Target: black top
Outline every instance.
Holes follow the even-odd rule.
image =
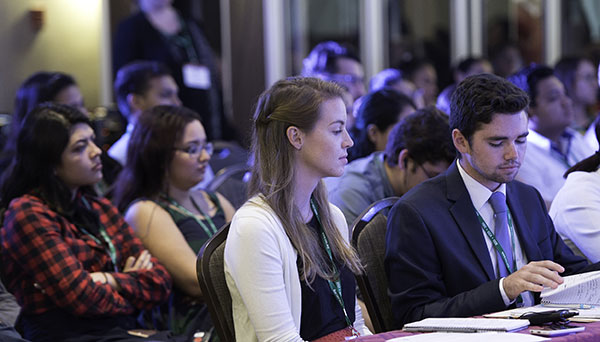
[[[306,281],[301,280],[302,300],[302,305],[300,331],[300,336],[305,340],[313,340],[347,327],[344,313],[340,305],[326,280],[317,275],[311,285],[312,290],[308,285]],[[355,321],[355,279],[353,274],[347,267],[341,267],[340,263],[336,261],[337,266],[341,274],[342,290],[342,294],[346,310],[351,322]],[[326,253],[325,249],[320,238],[320,227],[315,216],[307,225],[317,232],[323,253]],[[301,270],[302,264],[298,258],[298,266]]]
[[[199,25],[191,20],[182,20],[182,29],[178,34],[168,37],[159,32],[150,22],[141,11],[121,21],[113,40],[113,71],[115,75],[121,67],[133,61],[148,60],[160,62],[168,66],[179,88],[178,95],[184,105],[199,113],[209,141],[227,138],[223,136],[226,129],[222,110],[220,88],[216,65],[212,51]],[[187,86],[183,80],[182,67],[189,63],[200,64],[206,66],[210,72],[211,85],[209,89],[198,89]],[[185,37],[191,45],[190,53],[182,46],[177,37],[181,38]],[[192,50],[196,56],[190,55]]]

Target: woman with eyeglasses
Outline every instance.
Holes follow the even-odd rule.
[[[126,164],[117,182],[114,201],[145,246],[163,264],[174,279],[174,291],[168,307],[162,308],[161,312],[151,319],[160,322],[177,334],[193,335],[196,329],[206,332],[211,325],[207,308],[202,302],[202,294],[198,283],[196,271],[196,257],[202,245],[223,225],[231,220],[234,210],[230,203],[219,194],[193,189],[204,178],[204,172],[213,151],[213,145],[206,141],[206,134],[197,114],[190,109],[176,106],[157,106],[142,114],[132,134],[129,144]]]

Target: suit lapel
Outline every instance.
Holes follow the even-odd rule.
[[[514,222],[516,233],[519,239],[519,242],[527,257],[528,261],[543,260],[541,253],[537,245],[536,241],[531,233],[531,229],[526,218],[524,207],[519,198],[518,190],[516,188],[513,183],[507,183],[507,201],[510,212],[514,220]]]
[[[447,195],[448,199],[454,203],[450,206],[449,210],[472,250],[489,280],[497,278],[494,272],[490,257],[479,220],[477,218],[471,199],[457,168],[455,161],[450,167],[446,173]]]

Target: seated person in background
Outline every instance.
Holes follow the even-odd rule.
[[[450,120],[453,141],[460,158],[444,173],[415,187],[403,196],[390,211],[387,228],[385,265],[392,307],[397,326],[429,317],[468,317],[506,309],[513,304],[529,306],[539,302],[539,293],[544,286],[555,288],[564,281],[561,276],[600,269],[599,264],[589,265],[584,258],[574,255],[555,231],[540,194],[532,187],[513,180],[517,173],[527,145],[528,120],[524,110],[529,102],[527,94],[503,78],[488,73],[469,77],[459,84],[452,98]]]
[[[493,71],[492,67],[489,61],[484,58],[478,57],[467,57],[458,63],[455,68],[453,74],[454,82],[442,90],[442,91],[437,98],[436,107],[443,111],[444,113],[449,114],[450,112],[450,103],[451,97],[458,84],[467,77],[473,75],[484,73],[492,73]]]
[[[571,99],[573,110],[573,120],[571,127],[584,135],[596,116],[596,109],[598,90],[598,86],[597,69],[589,59],[582,57],[573,57],[562,58],[555,66],[555,74],[565,87],[566,93]],[[596,142],[596,137],[594,129],[591,129],[590,134],[594,145]]]
[[[369,92],[374,92],[384,88],[392,88],[402,93],[411,98],[417,109],[423,108],[424,106],[423,91],[416,88],[416,86],[410,81],[402,77],[403,76],[399,69],[389,68],[383,70],[371,78]]]
[[[573,112],[570,98],[566,95],[564,86],[549,67],[537,65],[533,65],[510,77],[510,81],[529,94],[530,103],[526,111],[529,117],[528,149],[516,179],[527,184],[534,186],[541,194],[548,208],[558,191],[564,183],[563,175],[571,166],[593,153],[591,149],[580,134],[569,127],[573,120]]]
[[[354,274],[362,271],[357,254],[349,244],[349,231],[341,211],[329,203],[321,178],[328,176],[340,176],[346,163],[347,149],[353,144],[345,128],[346,114],[339,85],[318,79],[298,77],[279,81],[260,96],[254,116],[253,141],[254,164],[250,184],[250,198],[234,215],[225,248],[225,275],[231,295],[236,341],[310,341],[322,338],[333,341],[343,341],[345,336],[370,333],[364,325],[360,309],[356,303]]]
[[[354,161],[345,167],[344,174],[340,179],[335,189],[330,189],[329,193],[330,201],[341,209],[350,227],[359,214],[375,201],[392,196],[401,196],[416,185],[445,171],[457,155],[450,136],[447,115],[434,107],[430,106],[409,115],[396,124],[390,133],[385,152],[375,152],[368,156]]]
[[[120,112],[127,119],[128,123],[126,131],[119,140],[114,143],[108,151],[108,154],[124,166],[127,159],[127,148],[130,137],[140,115],[144,111],[158,105],[182,105],[178,95],[178,87],[169,70],[162,64],[158,62],[142,61],[138,61],[127,64],[118,70],[114,84],[116,101]]]
[[[600,220],[600,152],[596,152],[587,158],[576,164],[567,171],[565,184],[558,192],[549,211],[550,216],[555,224],[556,230],[564,239],[568,239],[592,262],[600,262],[600,228],[598,224]],[[595,126],[596,136],[600,140],[600,127]]]
[[[166,106],[156,106],[142,114],[138,119],[129,143],[128,159],[115,188],[115,202],[144,245],[166,268],[173,278],[175,286],[171,298],[154,321],[159,323],[162,329],[168,328],[177,334],[184,334],[190,337],[198,330],[207,331],[212,326],[206,306],[201,301],[202,295],[196,272],[196,259],[202,245],[222,226],[231,220],[234,210],[229,202],[219,194],[191,189],[202,180],[212,152],[212,144],[208,142],[198,114],[184,107]]]
[[[119,110],[127,119],[128,123],[126,131],[120,139],[114,143],[108,151],[108,154],[124,166],[127,159],[128,143],[133,130],[141,113],[158,105],[167,105],[180,106],[181,102],[178,96],[178,87],[175,81],[166,67],[160,63],[147,61],[140,61],[127,64],[119,70],[116,77],[114,86],[116,99]],[[207,165],[204,179],[198,186],[204,188],[214,177],[214,174],[211,168]]]
[[[71,105],[84,113],[88,113],[83,105],[83,99],[75,80],[69,75],[57,72],[49,72],[42,71],[34,73],[30,76],[22,83],[17,91],[15,99],[15,105],[10,124],[4,127],[2,132],[3,136],[2,167],[2,172],[6,169],[12,158],[15,151],[16,137],[25,117],[34,107],[43,102],[52,102],[59,98],[62,100],[62,104]]]
[[[145,250],[141,242],[113,205],[106,199],[96,197],[90,187],[102,178],[101,150],[93,143],[94,134],[87,116],[72,107],[52,104],[42,104],[27,115],[18,136],[15,156],[2,182],[0,207],[5,209],[3,226],[0,231],[2,274],[7,289],[14,294],[22,308],[20,320],[24,330],[24,337],[33,341],[127,341],[132,337],[127,330],[135,327],[137,310],[153,309],[167,299],[171,288],[171,278],[164,267]],[[168,340],[166,336],[153,335],[151,340]]]
[[[89,113],[84,106],[84,102],[82,94],[77,84],[72,76],[58,72],[45,72],[41,71],[31,75],[20,87],[17,92],[15,102],[15,109],[12,117],[11,128],[11,133],[3,153],[4,160],[0,162],[2,171],[7,168],[15,152],[16,138],[27,114],[33,110],[36,106],[44,102],[51,102],[72,106],[88,116]],[[105,190],[115,181],[117,176],[121,169],[119,163],[103,153],[101,157],[103,165],[102,171],[103,179],[98,185],[99,190]]]
[[[348,160],[350,161],[367,156],[374,152],[385,150],[389,134],[394,125],[404,117],[415,111],[416,108],[411,99],[393,89],[382,89],[365,96],[358,110],[354,126],[350,131],[351,136],[354,141],[354,146],[348,150],[349,155]]]
[[[425,59],[416,59],[402,63],[399,68],[405,78],[413,83],[422,93],[425,106],[435,105],[438,93],[437,77],[437,73],[432,63]]]
[[[317,44],[303,61],[302,76],[316,77],[337,83],[346,87],[352,96],[353,101],[366,94],[364,79],[364,71],[360,59],[353,49],[348,46],[332,41],[327,41]]]

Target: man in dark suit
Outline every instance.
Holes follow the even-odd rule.
[[[556,233],[541,196],[534,188],[513,180],[525,155],[528,120],[524,109],[528,104],[528,95],[503,78],[483,74],[470,77],[461,83],[452,97],[450,122],[453,142],[460,156],[446,172],[414,188],[402,197],[389,213],[385,265],[393,311],[398,326],[428,317],[474,316],[505,309],[512,305],[532,305],[539,300],[539,294],[544,286],[555,288],[564,281],[561,276],[600,268],[597,264],[589,265],[586,260],[573,254]]]

